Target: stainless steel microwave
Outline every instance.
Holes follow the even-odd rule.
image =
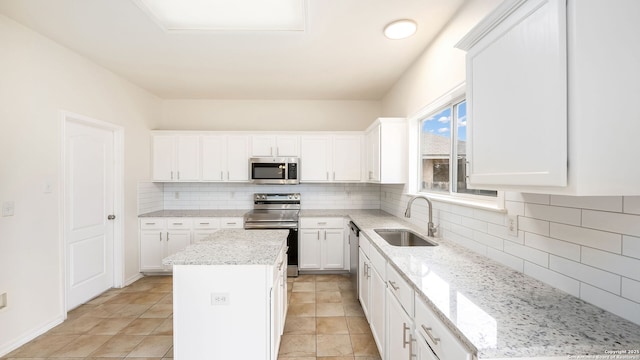
[[[257,184],[299,184],[299,158],[295,157],[255,157],[249,159],[249,174],[251,182]]]

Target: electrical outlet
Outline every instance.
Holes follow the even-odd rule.
[[[509,215],[507,221],[508,234],[511,236],[518,236],[518,216],[516,215]]]
[[[229,297],[229,293],[211,293],[211,305],[217,306],[222,305],[229,305],[230,300]]]

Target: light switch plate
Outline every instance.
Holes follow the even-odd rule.
[[[14,210],[15,206],[14,201],[5,201],[3,202],[2,203],[2,216],[4,217],[13,216],[14,214]]]

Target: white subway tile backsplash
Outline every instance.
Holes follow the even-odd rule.
[[[640,282],[626,278],[622,278],[622,296],[635,302],[640,303]]]
[[[479,209],[473,209],[473,217],[479,220],[494,224],[503,225],[505,224],[505,215],[502,213],[494,211],[483,210]]]
[[[457,224],[451,223],[450,223],[448,227],[449,230],[459,235],[466,237],[470,239],[473,238],[473,229],[468,228]]]
[[[601,308],[625,318],[637,324],[640,324],[640,304],[615,295],[595,287],[583,283],[581,284],[580,297],[584,300]]]
[[[579,297],[580,293],[580,282],[574,279],[556,272],[529,262],[525,261],[524,268],[524,273],[537,279],[553,286],[574,296]]]
[[[522,202],[509,201],[505,201],[505,210],[506,208],[508,214],[511,215],[525,215],[525,204]]]
[[[607,212],[588,210],[582,210],[582,226],[584,227],[591,228],[625,234],[625,235],[640,236],[640,215],[635,215]]]
[[[585,228],[563,224],[551,223],[550,226],[550,237],[557,239],[567,241],[580,245],[586,246],[603,250],[620,254],[622,251],[622,235],[618,234]]]
[[[531,247],[548,253],[553,254],[577,261],[580,261],[580,246],[565,241],[557,240],[531,233],[525,233],[525,246]]]
[[[623,212],[633,214],[640,215],[640,196],[627,196],[623,198],[624,207]]]
[[[553,255],[550,256],[549,268],[554,271],[568,276],[610,292],[620,295],[621,281],[621,276],[573,261]]]
[[[636,259],[586,247],[582,247],[582,263],[592,266],[614,273],[640,281],[640,259]]]
[[[534,233],[545,236],[549,236],[550,223],[547,221],[530,218],[522,216],[518,216],[518,224],[519,230]]]
[[[473,240],[458,234],[448,231],[443,232],[443,236],[450,240],[475,252],[486,256],[487,250],[487,246],[479,243]]]
[[[623,236],[622,255],[628,256],[640,259],[640,238],[636,237],[628,236]]]
[[[504,252],[537,264],[541,266],[548,267],[549,259],[549,254],[545,252],[518,244],[508,241],[504,241]]]
[[[523,259],[492,248],[487,248],[487,257],[519,272],[524,272],[524,261]]]
[[[574,225],[580,225],[581,221],[581,210],[579,209],[534,204],[533,204],[525,204],[525,216],[531,218]]]
[[[541,204],[546,205],[550,204],[550,195],[542,194],[519,193],[509,192],[505,192],[505,200],[511,201],[515,201],[529,203]]]
[[[466,227],[476,230],[484,232],[488,232],[488,223],[484,221],[478,220],[473,218],[465,217],[463,216],[461,220],[461,224]]]
[[[504,240],[501,238],[477,231],[474,231],[472,239],[478,242],[488,246],[499,250],[503,250],[504,246],[503,247]]]
[[[495,236],[514,242],[521,244],[524,244],[524,240],[525,232],[523,231],[518,231],[518,236],[513,236],[509,234],[506,226],[497,225],[493,224],[488,224],[488,234]]]
[[[551,205],[565,207],[578,208],[596,210],[618,212],[622,212],[622,197],[618,196],[585,196],[581,197],[575,196],[569,196],[551,195]]]

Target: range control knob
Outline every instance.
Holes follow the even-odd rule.
[[[289,195],[288,198],[291,199],[294,197],[291,195]]]

